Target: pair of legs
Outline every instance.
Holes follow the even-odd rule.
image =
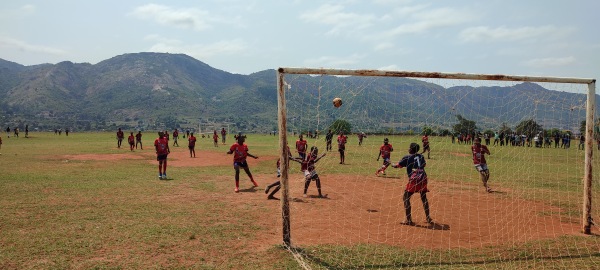
[[[328,140],[327,139],[326,146],[326,151],[331,151],[332,149],[332,141]]]
[[[425,145],[427,146],[424,146],[423,151],[421,154],[425,154],[423,153],[427,152],[427,158],[430,159],[430,149],[429,145]]]
[[[130,145],[130,151],[133,151],[134,149],[134,144],[132,143],[128,144]]]
[[[224,146],[226,142],[226,138],[224,134],[222,137],[222,143]]]
[[[406,218],[405,221],[401,224],[408,225],[414,225],[414,222],[412,221],[411,206],[410,199],[414,192],[405,191],[403,197]],[[423,191],[419,193],[422,201],[427,223],[431,224],[433,221],[430,215],[429,205],[428,200],[426,195],[426,191]]]
[[[304,190],[303,197],[307,197],[307,191],[310,184],[313,179],[316,183],[317,188],[318,192],[318,197],[321,198],[323,197],[321,190],[321,185],[319,176],[316,174],[312,175],[314,176],[307,176],[305,180]]]
[[[216,140],[214,140],[214,146],[217,147],[218,147],[218,141]]]
[[[275,182],[267,186],[267,187],[265,190],[265,194],[268,194],[268,199],[275,199],[274,195],[280,190],[281,186],[281,182],[279,180]],[[270,188],[274,188],[274,189],[269,195]]]
[[[340,164],[344,164],[345,162],[345,149],[340,149],[338,150],[340,154]]]
[[[190,157],[194,157],[194,158],[196,157],[195,152],[195,146],[190,146],[188,147],[190,152]]]
[[[161,155],[157,157],[157,159],[159,163],[158,167],[159,171],[159,179],[167,179],[166,173],[167,165],[167,155]]]
[[[139,143],[141,149],[143,150],[143,147],[142,142],[143,141],[140,140],[136,141],[136,145],[135,148],[137,149]]]
[[[122,140],[124,139],[120,138],[118,140],[118,148],[120,148],[122,144]]]
[[[480,177],[482,181],[484,188],[485,186],[486,192],[487,192],[491,193],[492,191],[488,184],[488,179],[489,181],[490,174],[486,164],[478,164],[480,165],[476,165],[476,168],[480,174]]]
[[[250,179],[254,186],[254,187],[258,187],[258,185],[253,178],[253,177],[246,162],[236,162],[234,163],[235,175],[235,186],[236,184],[235,191],[236,193],[239,192],[239,182],[240,166],[244,170]]]
[[[379,176],[380,173],[383,173],[385,176],[385,171],[389,166],[391,163],[389,162],[389,158],[386,158],[385,160],[384,158],[383,165],[377,170],[376,175],[377,176]]]
[[[173,146],[178,146],[179,148],[178,141],[177,137],[176,136],[174,139]]]

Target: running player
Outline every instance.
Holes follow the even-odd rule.
[[[142,137],[141,131],[138,131],[138,132],[135,137],[136,137],[136,150],[139,143],[140,146],[140,149],[143,150]]]
[[[471,148],[473,156],[473,161],[476,169],[480,174],[483,185],[488,193],[491,193],[492,191],[488,184],[489,176],[490,176],[485,157],[485,153],[486,154],[490,155],[490,151],[488,149],[485,145],[481,145],[481,139],[476,137],[474,143]]]
[[[423,148],[423,152],[420,154],[424,154],[426,150],[427,152],[427,157],[429,160],[430,156],[430,150],[429,139],[427,134],[425,134],[422,138]]]
[[[306,158],[307,142],[307,141],[303,139],[303,135],[301,133],[299,136],[299,140],[296,141],[296,150],[298,153],[300,158],[303,160]]]
[[[135,138],[133,132],[131,132],[129,137],[128,135],[128,142],[130,147],[130,151],[133,151],[134,150]]]
[[[422,201],[427,223],[432,225],[433,221],[429,212],[429,205],[426,193],[428,192],[427,185],[428,179],[425,170],[426,162],[423,156],[418,153],[420,146],[416,143],[411,143],[408,150],[409,154],[403,157],[397,164],[393,165],[394,168],[400,168],[407,167],[408,182],[403,197],[406,219],[400,224],[407,225],[413,225],[415,224],[412,219],[410,199],[414,193],[419,193]]]
[[[327,154],[324,154],[318,157],[318,149],[316,146],[312,146],[309,154],[306,158],[302,160],[298,159],[291,159],[294,161],[301,163],[301,169],[304,173],[305,177],[305,181],[303,197],[307,197],[307,191],[310,184],[313,179],[316,183],[319,198],[323,198],[321,190],[321,184],[320,179],[317,172],[315,168],[315,163],[319,161],[323,157]]]
[[[345,145],[347,141],[347,136],[344,135],[343,131],[340,131],[337,139],[338,145],[338,150],[340,154],[340,164],[345,164]]]
[[[243,168],[246,173],[249,177],[255,188],[259,186],[254,179],[249,169],[248,165],[246,161],[246,157],[249,156],[255,159],[259,158],[253,155],[248,152],[248,148],[246,144],[244,144],[246,136],[239,135],[237,138],[237,142],[231,146],[227,154],[234,154],[235,183],[236,187],[235,188],[235,192],[238,193],[239,191],[239,179],[240,167]]]
[[[157,156],[157,160],[159,163],[159,179],[167,179],[166,171],[167,169],[167,157],[170,152],[168,141],[165,136],[164,132],[158,132],[159,137],[155,140],[154,144]]]
[[[219,137],[216,130],[214,130],[213,139],[215,148],[216,147],[218,147],[218,141]]]
[[[375,175],[378,176],[382,172],[384,176],[385,175],[385,171],[391,163],[390,162],[391,152],[393,151],[393,147],[392,146],[389,142],[388,138],[384,138],[384,143],[380,148],[379,154],[377,158],[378,162],[381,156],[383,159],[383,165],[376,171]]]
[[[194,156],[193,157],[195,158],[196,157],[195,152],[195,144],[197,139],[196,138],[193,133],[190,133],[188,136],[188,146],[190,153],[190,157]]]
[[[122,130],[120,129],[122,128],[118,128],[118,130],[116,134],[118,142],[118,148],[120,148],[122,143],[122,141],[124,138],[124,134]]]

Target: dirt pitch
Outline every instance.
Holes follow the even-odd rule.
[[[434,224],[429,226],[425,221],[421,202],[418,195],[411,197],[414,226],[400,225],[404,218],[402,195],[407,180],[401,176],[387,177],[344,175],[321,175],[323,191],[327,198],[318,198],[314,181],[309,188],[309,198],[302,198],[302,174],[296,171],[290,173],[290,183],[292,223],[292,240],[295,245],[331,244],[346,245],[371,243],[413,248],[445,249],[452,248],[474,248],[497,245],[514,244],[540,239],[549,239],[564,235],[580,235],[580,226],[577,219],[567,219],[560,208],[538,202],[519,199],[511,195],[511,191],[494,185],[496,192],[488,194],[478,185],[466,185],[431,178],[428,195]],[[274,174],[254,176],[260,186],[253,189],[246,175],[241,173],[241,193],[233,193],[233,175],[216,177],[206,181],[214,181],[227,188],[216,195],[200,196],[204,200],[219,200],[230,204],[234,207],[267,207],[267,212],[257,222],[262,229],[250,246],[262,250],[282,242],[281,231],[280,200],[268,200],[263,188],[277,180]],[[227,166],[232,164],[232,156],[224,153],[197,151],[197,158],[190,158],[187,150],[174,152],[169,157],[169,168],[185,166]],[[62,156],[62,158],[80,160],[98,160],[145,159],[135,152],[126,154]],[[181,184],[172,200],[199,199],[199,192]],[[276,160],[275,156],[265,156],[258,160],[248,159],[251,168],[260,161]],[[152,164],[156,164],[152,151],[141,153]]]

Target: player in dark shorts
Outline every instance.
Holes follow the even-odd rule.
[[[213,139],[215,148],[216,147],[218,147],[218,141],[219,137],[216,130],[214,130]]]
[[[339,135],[337,139],[338,145],[338,150],[340,154],[340,164],[345,164],[345,145],[347,142],[347,136],[345,136],[343,132],[340,131]]]
[[[326,151],[331,151],[332,149],[332,143],[333,133],[330,128],[328,132],[326,135]]]
[[[221,134],[222,144],[225,145],[226,141],[226,139],[227,131],[223,128],[222,127]]]
[[[383,165],[376,171],[375,175],[378,176],[382,172],[384,176],[385,175],[385,171],[391,163],[390,164],[391,152],[393,151],[393,147],[389,142],[388,138],[384,138],[384,143],[380,148],[379,154],[377,158],[377,161],[379,161],[380,157],[383,158]]]
[[[167,169],[167,157],[170,152],[168,140],[166,138],[164,132],[158,132],[159,137],[155,140],[154,144],[157,156],[157,160],[159,163],[159,179],[167,179],[166,171]]]
[[[393,165],[394,168],[407,168],[408,182],[403,197],[406,218],[402,225],[413,225],[415,224],[412,219],[410,199],[414,193],[419,193],[422,201],[427,223],[432,225],[433,221],[429,212],[429,205],[426,193],[428,192],[427,185],[428,179],[425,170],[426,162],[424,157],[418,153],[420,146],[416,143],[411,143],[408,149],[409,155],[404,156],[397,164]]]
[[[321,184],[319,176],[315,168],[315,163],[319,161],[323,157],[327,154],[324,154],[318,157],[318,149],[316,146],[312,146],[309,154],[304,160],[298,159],[290,159],[292,160],[301,163],[301,169],[305,176],[305,181],[303,197],[307,197],[307,191],[311,181],[315,181],[316,183],[319,198],[323,198],[321,188]]]
[[[253,187],[258,187],[258,185],[254,179],[249,169],[248,165],[246,161],[247,156],[257,159],[258,157],[253,155],[248,152],[248,148],[246,144],[244,144],[246,136],[240,135],[236,137],[237,142],[231,146],[227,154],[234,154],[235,183],[236,186],[234,191],[237,193],[239,192],[239,178],[240,168],[243,168],[253,184]],[[216,130],[215,133],[216,136]]]
[[[137,150],[138,144],[140,145],[140,149],[143,150],[142,140],[142,136],[141,131],[137,131],[139,132],[135,135],[136,139],[136,146],[135,146]]]
[[[190,153],[190,157],[194,156],[193,157],[195,158],[196,157],[195,153],[195,149],[196,137],[192,134],[194,133],[190,133],[188,136],[188,146]]]
[[[135,142],[135,138],[133,132],[132,133],[131,131],[130,136],[128,136],[128,142],[130,147],[130,151],[133,151],[134,149]]]
[[[124,134],[122,130],[120,129],[122,128],[118,128],[118,130],[116,134],[118,143],[118,148],[120,148],[123,140],[124,138]]]
[[[173,132],[173,146],[177,145],[179,147],[178,141],[179,135],[179,133],[177,129],[176,128]]]

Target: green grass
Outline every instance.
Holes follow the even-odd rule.
[[[30,138],[5,138],[0,153],[0,269],[156,269],[300,269],[289,252],[276,245],[264,251],[251,250],[258,232],[267,229],[260,225],[261,214],[269,210],[263,205],[235,205],[223,195],[231,193],[230,186],[221,180],[232,175],[231,166],[198,167],[170,167],[177,178],[172,181],[158,181],[150,150],[131,153],[142,159],[124,159],[113,161],[79,160],[63,157],[67,155],[96,154],[131,154],[127,149],[116,150],[116,142],[112,133],[71,133],[69,137],[45,133],[32,133]],[[589,269],[600,266],[599,243],[597,237],[569,236],[551,240],[477,249],[409,250],[391,246],[361,244],[350,246],[320,245],[301,247],[304,258],[316,269],[393,269],[406,267],[424,269],[494,269],[539,268],[559,269],[580,267]],[[575,146],[568,150],[506,147],[490,147],[492,154],[488,159],[492,186],[515,191],[511,196],[544,202],[564,209],[563,215],[577,221],[581,216],[583,162],[583,151],[578,151]],[[427,170],[431,180],[478,185],[479,180],[472,166],[468,146],[451,144],[449,138],[431,138],[432,151]],[[359,149],[354,136],[350,138],[347,160],[352,166],[334,166],[337,156],[333,151],[319,166],[321,174],[342,174],[371,175],[380,163],[376,158],[383,136],[369,136]],[[250,134],[247,141],[251,153],[263,158],[251,171],[255,174],[273,174],[278,145],[276,136]],[[392,156],[395,161],[404,154],[410,142],[420,142],[419,137],[389,136],[395,149]],[[212,140],[200,139],[199,148],[203,151],[225,152],[227,147],[211,148]],[[144,148],[151,149],[155,133],[144,133]],[[316,144],[323,152],[326,144],[309,138],[309,144]],[[598,195],[599,185],[594,182],[594,194]],[[600,173],[596,168],[593,179],[599,179]],[[186,151],[184,146],[173,151]],[[292,145],[296,138],[289,137]]]

